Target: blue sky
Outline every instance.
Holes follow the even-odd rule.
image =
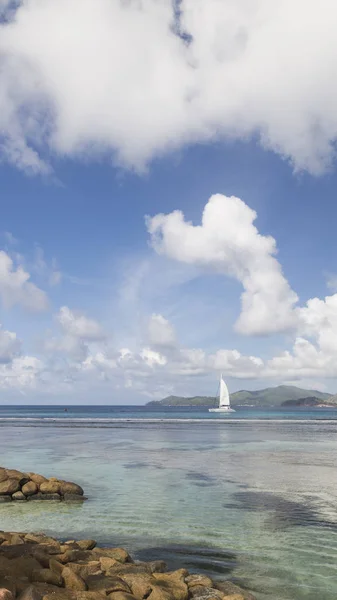
[[[300,1],[296,10],[283,0],[276,14],[261,0],[249,11],[245,2],[210,0],[207,6],[186,0],[181,3],[183,24],[192,37],[187,45],[169,29],[172,12],[168,3],[147,0],[139,5],[86,0],[85,4],[70,0],[63,12],[56,0],[34,3],[30,1],[12,11],[9,2],[0,3],[4,18],[1,44],[6,66],[2,75],[3,96],[0,100],[2,202],[0,272],[1,323],[0,340],[0,403],[141,403],[168,395],[213,394],[219,372],[223,371],[231,391],[288,383],[335,392],[337,388],[337,276],[335,230],[336,215],[335,122],[332,78],[335,6],[331,3],[331,24],[312,6],[303,24]],[[310,28],[313,21],[333,47],[315,46],[316,53],[325,52],[327,72],[324,80],[311,47]],[[120,30],[133,36],[134,48],[120,40],[118,52],[108,34],[118,41]],[[56,47],[57,27],[67,22],[63,47]],[[275,57],[260,52],[273,37]],[[302,37],[303,49],[293,61],[291,51]],[[288,33],[290,16],[296,31]],[[86,70],[79,61],[87,56]],[[280,78],[270,79],[276,68]],[[248,85],[254,69],[254,86]]]

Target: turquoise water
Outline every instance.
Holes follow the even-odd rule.
[[[192,571],[205,571],[214,576],[227,577],[251,589],[259,599],[288,600],[331,600],[337,598],[337,411],[330,409],[264,411],[249,409],[240,410],[230,416],[211,415],[207,411],[175,410],[164,411],[127,407],[70,407],[66,414],[62,408],[0,408],[0,461],[3,465],[74,480],[83,486],[89,500],[81,506],[49,503],[0,505],[1,529],[40,530],[62,537],[94,537],[101,543],[123,545],[139,558],[165,558],[171,566],[184,565]]]

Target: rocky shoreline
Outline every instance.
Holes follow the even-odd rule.
[[[83,489],[75,483],[58,479],[55,477],[47,478],[39,474],[22,472],[14,469],[7,469],[0,466],[0,503],[15,501],[24,501],[47,500],[72,502],[85,500]]]
[[[255,600],[254,596],[247,591],[228,581],[213,581],[207,576],[199,574],[191,574],[184,568],[169,573],[165,563],[160,560],[148,562],[134,561],[125,549],[97,547],[95,540],[70,540],[62,542],[42,534],[7,532],[0,532],[0,600],[87,600],[103,600],[107,597],[111,600]]]

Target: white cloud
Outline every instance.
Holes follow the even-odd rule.
[[[15,356],[20,352],[21,348],[21,341],[19,340],[14,332],[7,331],[0,328],[0,364],[10,363]]]
[[[20,265],[15,266],[11,257],[5,251],[0,251],[0,297],[5,307],[8,308],[18,304],[32,311],[40,311],[48,309],[48,300],[46,294],[34,284],[29,281],[31,275]]]
[[[166,318],[159,314],[152,314],[148,322],[148,339],[149,343],[155,347],[170,347],[176,345],[176,338],[174,330],[172,326]]]
[[[236,326],[238,331],[245,334],[264,334],[282,331],[293,327],[295,321],[294,306],[299,298],[291,289],[282,272],[281,266],[274,256],[277,252],[275,240],[271,237],[261,235],[254,224],[257,214],[240,199],[217,194],[211,197],[204,208],[201,225],[195,225],[186,221],[181,211],[175,211],[169,215],[159,214],[146,221],[154,249],[159,253],[181,262],[198,266],[204,269],[236,278],[243,285],[244,291],[241,297],[242,311]]]
[[[295,168],[320,173],[331,164],[335,156],[334,143],[337,136],[336,30],[337,10],[335,1],[279,0],[276,6],[268,0],[181,0],[181,23],[174,26],[173,3],[163,0],[115,0],[25,0],[1,28],[0,49],[2,56],[0,90],[0,126],[3,133],[2,154],[14,164],[30,172],[49,172],[43,156],[45,147],[63,156],[99,156],[106,153],[128,167],[141,169],[155,156],[190,143],[226,138],[236,139],[259,138],[262,145],[289,159]],[[177,35],[178,29],[187,33],[190,38]],[[2,0],[0,10],[8,4]]]
[[[85,341],[92,341],[92,342],[104,340],[106,336],[102,329],[101,325],[96,321],[87,317],[83,314],[79,312],[73,311],[66,306],[62,306],[57,316],[58,321],[65,333],[75,338],[78,338]]]

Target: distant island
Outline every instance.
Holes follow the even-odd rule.
[[[273,407],[278,406],[337,406],[337,395],[326,393],[315,390],[309,390],[303,389],[293,386],[279,385],[281,386],[267,388],[253,391],[243,390],[230,394],[231,404],[235,406]],[[146,406],[185,407],[214,407],[217,403],[216,397],[202,396],[187,397],[169,396],[159,401],[154,401],[148,402]]]

